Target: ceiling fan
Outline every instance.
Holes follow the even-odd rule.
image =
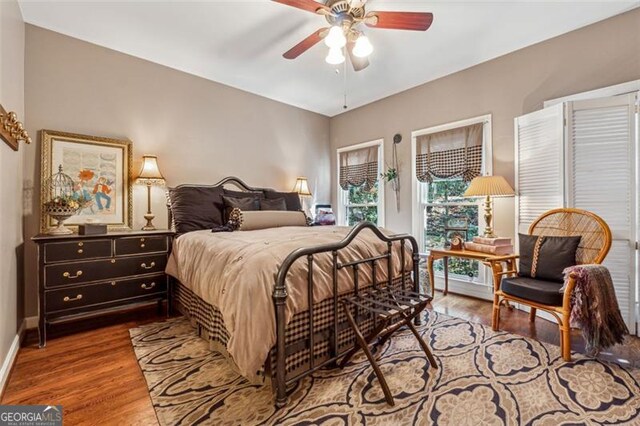
[[[287,59],[294,59],[324,39],[329,51],[325,61],[333,65],[341,64],[346,60],[342,50],[345,48],[355,71],[360,71],[369,65],[368,56],[373,52],[373,47],[368,38],[358,27],[362,23],[371,28],[425,31],[431,26],[433,19],[433,13],[374,11],[366,12],[365,7],[366,0],[327,0],[326,4],[311,0],[273,0],[273,1],[324,16],[330,26],[319,29],[282,55]]]

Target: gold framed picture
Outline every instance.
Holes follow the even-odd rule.
[[[99,223],[108,225],[110,230],[126,230],[132,228],[132,191],[131,187],[132,155],[132,141],[76,134],[47,130],[41,130],[41,231],[46,232],[55,222],[46,214],[44,206],[51,198],[50,190],[45,183],[60,167],[74,182],[74,192],[88,201],[76,214],[65,221],[65,225],[73,229],[83,223]]]

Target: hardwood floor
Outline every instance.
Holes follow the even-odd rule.
[[[152,308],[114,316],[94,323],[92,329],[81,330],[73,334],[56,336],[55,328],[50,334],[51,338],[44,349],[37,349],[37,335],[31,333],[19,353],[1,404],[63,404],[65,424],[81,425],[87,424],[155,425],[157,421],[146,386],[145,380],[137,364],[129,338],[128,329],[139,325],[164,319]],[[492,304],[488,302],[452,294],[445,296],[437,294],[433,306],[436,311],[490,326]],[[517,310],[502,309],[501,329],[557,345],[559,341],[557,325],[539,318],[533,326],[528,320],[528,314]],[[640,368],[640,339],[633,338],[629,345],[616,347],[611,351],[601,354],[601,358]],[[576,330],[572,343],[573,350],[581,352],[585,350],[581,337]]]
[[[157,314],[155,307],[112,317],[110,324],[64,336],[56,336],[55,329],[50,333],[46,348],[38,349],[37,334],[30,334],[24,347],[20,350],[4,395],[1,404],[59,404],[63,406],[65,424],[78,425],[114,424],[129,425],[155,425],[157,421],[144,378],[138,366],[129,338],[128,330],[139,325],[164,319]]]

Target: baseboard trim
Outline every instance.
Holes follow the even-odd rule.
[[[38,316],[30,316],[32,317],[28,317],[24,318],[25,330],[37,329],[38,327],[38,323],[39,319]]]
[[[474,283],[458,280],[454,278],[450,278],[448,288],[451,293],[473,297],[479,299],[491,301],[493,298],[493,291],[492,287],[486,285]],[[444,290],[444,278],[436,276],[435,283],[435,288],[438,290]]]
[[[26,329],[26,325],[27,321],[24,319],[18,331],[13,340],[8,352],[0,369],[0,400],[4,394],[5,389],[19,350],[21,345],[22,339],[24,335]]]

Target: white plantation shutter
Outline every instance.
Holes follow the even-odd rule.
[[[564,116],[562,103],[554,106],[519,117],[515,118],[516,162],[516,192],[517,196],[516,221],[517,232],[527,233],[530,224],[541,214],[551,209],[564,206],[564,157],[563,126]]]
[[[572,102],[567,103],[567,143],[568,147],[567,164],[567,172],[568,202],[569,206],[591,211],[602,217],[612,230],[613,240],[612,248],[604,262],[611,272],[618,301],[622,314],[631,332],[635,331],[635,287],[636,273],[635,269],[636,215],[636,161],[635,143],[636,139],[635,110],[636,94]]]

